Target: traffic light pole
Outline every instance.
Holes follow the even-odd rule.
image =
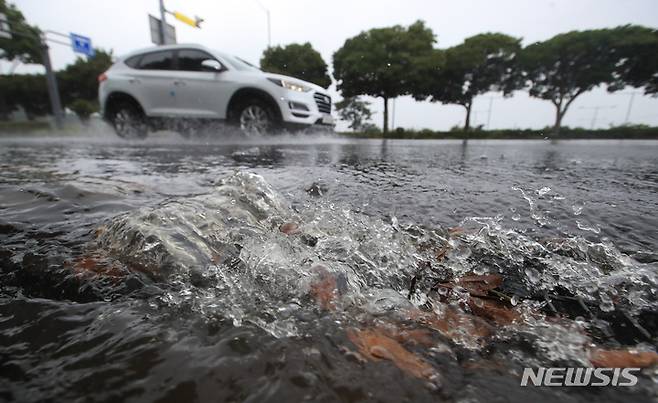
[[[46,72],[47,85],[51,107],[55,122],[56,129],[62,129],[63,125],[63,118],[62,107],[56,77],[52,68],[49,52],[49,48],[45,41],[43,37],[40,45],[43,62]]]
[[[160,44],[161,45],[166,45],[165,40],[166,14],[166,10],[164,4],[164,0],[159,0],[160,14],[160,20],[161,20],[159,28]]]

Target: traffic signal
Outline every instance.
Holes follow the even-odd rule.
[[[200,24],[204,21],[203,19],[195,16],[195,18],[193,19],[179,12],[173,12],[172,15],[178,20],[184,23],[193,27],[200,28],[201,28]]]

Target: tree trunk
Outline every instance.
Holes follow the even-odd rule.
[[[556,116],[554,125],[553,130],[553,136],[558,136],[560,132],[562,119],[566,110],[563,112],[561,109],[561,107],[558,103],[556,106]]]
[[[384,113],[383,132],[383,133],[385,137],[388,132],[388,99],[387,97],[383,97],[384,103]]]
[[[553,129],[553,135],[558,136],[560,132],[562,120],[573,101],[580,95],[586,91],[582,88],[572,96],[560,96],[558,101],[554,100],[553,102],[556,108],[556,116],[555,123]],[[564,102],[566,98],[566,103]]]
[[[466,118],[464,127],[464,131],[469,131],[470,129],[470,122],[471,116],[472,102],[469,102],[469,103],[462,105],[465,107],[466,111]]]

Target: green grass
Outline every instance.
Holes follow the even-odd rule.
[[[29,133],[33,132],[40,131],[50,130],[50,125],[48,122],[40,121],[0,121],[0,133],[9,133],[14,134]]]

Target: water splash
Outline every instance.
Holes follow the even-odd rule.
[[[401,317],[403,312],[425,311],[439,316],[464,315],[473,309],[487,308],[469,305],[469,292],[462,287],[438,290],[432,285],[467,275],[501,274],[505,280],[501,288],[502,295],[525,319],[497,337],[510,340],[523,336],[533,341],[536,356],[551,361],[562,359],[580,362],[584,358],[583,337],[569,336],[581,317],[589,315],[588,330],[593,334],[602,330],[607,316],[621,312],[643,329],[638,318],[646,312],[655,312],[658,283],[655,265],[637,263],[607,242],[593,242],[579,236],[541,239],[504,227],[502,216],[465,218],[457,229],[425,228],[391,217],[389,222],[355,213],[351,208],[314,197],[293,208],[262,177],[242,171],[220,181],[214,192],[206,195],[167,201],[154,208],[144,208],[114,218],[99,229],[96,245],[135,272],[143,273],[165,291],[152,300],[156,307],[188,306],[209,318],[220,316],[231,320],[235,326],[251,323],[278,337],[300,335],[312,330],[318,317],[329,313],[340,324],[368,321],[378,317]],[[461,347],[478,349],[481,345],[466,326],[442,331]],[[576,320],[567,324],[542,320],[544,314],[561,314]],[[534,211],[535,203],[522,189],[517,188]],[[328,290],[317,285],[332,282]],[[442,302],[449,297],[452,305]]]

